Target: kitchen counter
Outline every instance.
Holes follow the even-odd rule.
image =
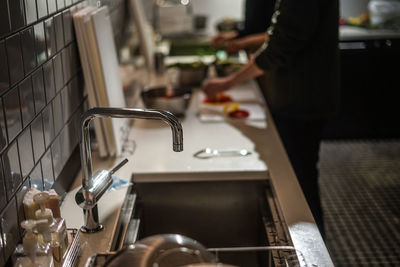
[[[400,37],[400,31],[389,30],[383,29],[368,29],[359,27],[351,26],[340,26],[339,31],[339,37],[340,41],[362,41],[366,40],[387,39],[399,39]]]
[[[187,114],[182,120],[184,139],[184,152],[176,153],[172,151],[171,131],[169,126],[159,121],[152,121],[136,120],[133,124],[128,140],[131,144],[134,152],[127,156],[129,162],[115,175],[129,182],[131,175],[134,182],[153,182],[223,180],[257,180],[270,179],[274,189],[274,193],[279,204],[295,248],[302,252],[308,264],[315,264],[319,266],[334,266],[309,209],[282,145],[267,107],[263,102],[258,102],[263,105],[266,113],[266,121],[237,121],[233,120],[209,123],[200,122],[197,115],[199,91],[193,97]],[[110,249],[122,204],[127,191],[126,187],[105,194],[99,203],[100,221],[106,225],[105,230],[95,234],[82,234],[83,254],[79,265],[82,266],[87,257],[95,253],[105,252]],[[246,157],[228,158],[216,158],[204,160],[193,158],[193,153],[205,147],[222,149],[243,148],[250,150],[252,154]],[[74,191],[66,195],[62,208],[62,212],[68,223],[68,227],[81,227],[83,219],[82,211],[74,202]],[[253,91],[261,100],[260,92],[255,82],[251,81],[232,89]],[[108,168],[116,164],[122,159],[111,159],[104,161],[94,158],[94,170],[98,169],[101,164]],[[165,83],[165,79],[150,74],[147,78],[147,85]]]

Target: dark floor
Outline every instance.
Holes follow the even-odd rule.
[[[324,213],[326,233],[326,243],[335,266],[400,266],[400,140],[355,140],[353,141],[327,141],[322,144],[319,163],[321,196]]]

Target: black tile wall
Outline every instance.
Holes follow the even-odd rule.
[[[83,93],[84,84],[72,19],[72,11],[83,4],[83,0],[0,0],[0,214],[1,218],[0,229],[0,267],[4,266],[21,237],[19,224],[24,218],[22,206],[23,196],[30,186],[34,186],[41,190],[51,188],[59,176],[78,143],[77,130],[78,120],[82,112],[86,97]]]
[[[0,37],[2,37],[6,35],[10,32],[10,28],[9,17],[7,1],[3,0],[1,0],[0,3]]]
[[[8,0],[9,14],[10,14],[11,30],[13,31],[17,30],[24,26],[25,26],[25,20],[24,1],[22,0]]]
[[[46,106],[46,107],[43,111],[42,116],[43,114],[43,125],[44,131],[45,145],[47,149],[50,145],[55,136],[54,122],[53,113],[52,104],[50,104]]]
[[[37,64],[36,60],[35,43],[35,37],[33,29],[33,27],[30,27],[21,32],[21,37],[22,51],[24,67],[25,73],[29,73],[35,68]]]
[[[3,211],[1,215],[1,226],[3,233],[4,251],[5,259],[9,258],[12,254],[19,239],[19,232],[17,212],[16,201],[15,196],[8,204],[6,208]]]
[[[1,210],[6,206],[7,202],[5,187],[4,182],[4,178],[3,173],[4,172],[0,171],[0,210]],[[3,167],[2,169],[1,159],[0,161],[0,167],[2,171]]]
[[[4,41],[0,41],[0,94],[3,94],[9,87],[9,81],[8,66],[6,52],[5,43]],[[1,26],[1,21],[0,24]],[[1,13],[0,15],[1,17]]]
[[[53,18],[50,18],[45,21],[46,42],[47,46],[47,53],[48,57],[49,57],[53,56],[56,52],[57,48],[56,47],[56,41],[55,26]]]
[[[46,103],[45,90],[44,80],[43,75],[43,69],[40,67],[33,73],[32,78],[33,90],[35,106],[35,110],[36,114],[40,113],[41,111],[44,107]]]
[[[21,42],[19,33],[7,38],[6,41],[6,47],[8,62],[8,64],[10,79],[11,84],[14,84],[19,81],[24,77],[24,72],[22,55]]]
[[[24,218],[22,206],[23,196],[30,186],[34,186],[41,190],[51,188],[65,167],[72,152],[78,144],[78,124],[80,116],[87,107],[87,95],[84,95],[84,83],[71,14],[77,9],[87,4],[84,0],[0,0],[0,214],[1,218],[0,229],[0,267],[4,266],[21,237],[21,232],[18,225]],[[122,7],[124,0],[106,2],[112,5],[111,12],[116,12],[116,6]]]
[[[57,92],[58,92],[62,89],[64,82],[63,72],[62,65],[62,58],[61,54],[57,54],[53,59],[54,72],[55,80],[55,87]]]
[[[37,6],[38,18],[40,19],[48,15],[47,2],[47,0],[36,0]]]
[[[25,7],[26,23],[29,24],[33,23],[37,21],[37,16],[36,1],[34,0],[25,0]]]
[[[24,178],[29,174],[32,169],[34,165],[33,153],[32,144],[32,139],[31,134],[30,127],[27,127],[19,136],[17,140],[18,142],[18,146],[20,161],[22,177]]]
[[[60,13],[55,16],[54,17],[54,22],[56,34],[56,41],[57,51],[60,51],[64,46],[64,42],[63,23],[63,15],[64,14]]]
[[[47,52],[45,34],[44,26],[44,22],[40,20],[40,22],[34,25],[35,45],[35,47],[37,62],[39,65],[46,61],[47,57]]]
[[[49,14],[52,14],[57,11],[57,7],[56,2],[55,0],[48,0],[47,2],[48,6],[48,10]]]
[[[54,159],[52,155],[51,149],[49,148],[44,155],[41,160],[43,183],[43,188],[46,190],[50,189],[54,182],[54,175],[53,166],[55,166],[55,163],[53,163],[53,159]],[[59,142],[54,142],[57,143]]]
[[[29,77],[22,81],[19,86],[19,93],[20,97],[21,111],[23,127],[26,127],[32,120],[35,116],[35,107],[33,91],[32,86],[32,80],[30,76]]]
[[[44,136],[43,131],[43,127],[42,116],[40,113],[40,115],[36,117],[36,118],[31,125],[32,140],[35,140],[34,144],[33,142],[33,146],[34,158],[35,162],[38,162],[40,158],[43,154],[45,150]]]
[[[4,106],[8,136],[9,143],[11,143],[18,134],[21,131],[22,127],[19,98],[19,90],[18,86],[16,86],[10,90],[5,96],[4,94]]]
[[[43,65],[44,76],[45,82],[44,81],[45,86],[46,98],[46,103],[49,103],[54,97],[56,93],[55,89],[54,70],[53,66],[53,62],[54,61],[50,60],[48,62]]]
[[[7,144],[7,137],[5,119],[4,115],[3,102],[1,97],[0,99],[0,136],[0,151],[3,151]],[[1,168],[0,170],[1,172]]]
[[[22,178],[20,168],[20,164],[18,150],[17,142],[15,141],[9,145],[7,150],[2,156],[2,160],[4,175],[4,177],[8,202],[12,199],[15,193],[22,182]]]
[[[60,10],[64,8],[65,7],[65,3],[64,0],[57,0],[57,9]]]

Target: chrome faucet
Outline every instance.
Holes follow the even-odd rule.
[[[173,142],[173,151],[178,152],[183,151],[183,132],[182,127],[177,118],[170,112],[161,110],[143,109],[117,108],[105,107],[98,107],[87,110],[81,117],[80,122],[80,129],[79,133],[82,176],[82,187],[76,194],[75,199],[78,205],[83,208],[84,214],[84,226],[81,227],[81,231],[87,233],[93,233],[102,230],[103,226],[99,223],[97,203],[104,193],[112,183],[112,174],[125,164],[127,163],[127,158],[111,170],[101,170],[92,175],[92,164],[89,129],[90,123],[94,118],[99,117],[104,118],[108,117],[115,118],[131,118],[155,120],[161,120],[165,122],[171,127]]]

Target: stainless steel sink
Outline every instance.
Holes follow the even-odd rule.
[[[125,209],[133,212],[121,233],[119,241],[120,247],[152,235],[172,233],[182,234],[198,241],[208,248],[256,247],[275,246],[292,246],[288,233],[287,228],[279,212],[279,207],[275,201],[268,181],[213,181],[211,182],[184,182],[152,183],[136,183],[132,187],[130,208]],[[296,257],[296,251],[290,250],[276,250],[266,253],[265,251],[225,252],[218,255],[219,261],[239,266],[302,266]],[[289,257],[291,264],[287,265]]]

